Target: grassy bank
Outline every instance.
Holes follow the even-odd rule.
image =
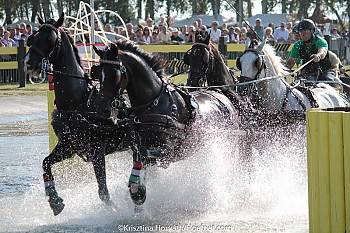
[[[19,84],[0,84],[0,96],[23,96],[23,95],[27,96],[31,96],[46,95],[48,89],[48,85],[47,83],[39,84],[28,84],[27,82],[26,87],[22,88],[19,88]]]

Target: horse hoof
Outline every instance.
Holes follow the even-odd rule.
[[[109,194],[99,194],[99,196],[100,200],[104,202],[104,203],[108,205],[111,201],[110,202],[110,198]]]
[[[145,202],[146,198],[146,186],[141,184],[131,184],[129,190],[131,197],[135,205],[141,205]]]
[[[65,206],[64,202],[63,204],[63,199],[59,197],[55,197],[57,198],[50,198],[49,201],[50,207],[53,211],[55,217],[56,216],[62,212]]]

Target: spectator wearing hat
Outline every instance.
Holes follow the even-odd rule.
[[[272,32],[273,32],[272,28],[270,27],[266,27],[265,30],[265,35],[264,37],[267,43],[273,46],[277,43],[276,42],[275,37],[274,37]]]
[[[239,41],[239,35],[236,33],[235,28],[236,27],[230,26],[228,30],[229,30],[228,33],[228,42],[231,43],[238,43]]]
[[[17,41],[21,39],[21,34],[19,30],[20,29],[20,25],[18,23],[15,27],[15,31],[14,40],[18,40]]]
[[[16,44],[14,40],[10,38],[10,33],[11,35],[10,31],[6,31],[8,30],[4,31],[4,34],[0,41],[4,46],[5,47],[11,47],[16,45],[14,44]]]
[[[173,28],[172,32],[170,33],[172,33],[171,37],[171,41],[174,42],[178,42],[176,43],[183,42],[185,41],[179,36],[179,32],[177,28]]]
[[[210,38],[214,43],[218,43],[219,41],[219,39],[221,35],[221,31],[218,27],[218,23],[217,21],[213,21],[211,25],[211,28],[208,29],[208,33],[210,34]]]

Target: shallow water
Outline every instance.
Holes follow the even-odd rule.
[[[113,208],[103,205],[97,196],[97,187],[91,164],[81,162],[78,158],[64,162],[54,168],[57,189],[61,197],[65,200],[66,208],[59,216],[54,217],[47,203],[42,182],[41,160],[48,154],[48,138],[46,124],[47,118],[45,97],[27,97],[19,100],[14,97],[0,97],[0,232],[70,232],[75,233],[100,232],[308,232],[306,155],[304,129],[294,130],[289,138],[270,137],[271,143],[267,143],[267,135],[258,136],[256,141],[265,142],[259,149],[255,148],[250,162],[240,160],[236,141],[229,130],[217,129],[207,133],[204,145],[194,150],[189,158],[172,164],[167,169],[151,168],[147,175],[147,200],[144,206],[144,211],[136,216],[128,193],[127,184],[131,169],[131,155],[128,151],[107,156],[107,176],[110,193],[114,204]],[[13,105],[18,110],[12,110]]]

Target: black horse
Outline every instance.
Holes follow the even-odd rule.
[[[199,129],[194,127],[193,123],[200,124],[203,128],[209,127],[210,123],[219,124],[226,123],[233,127],[237,126],[235,122],[237,114],[234,107],[226,96],[216,91],[197,91],[190,94],[164,81],[164,68],[160,59],[141,50],[131,42],[124,41],[113,44],[105,50],[94,49],[101,58],[100,62],[104,78],[103,93],[118,97],[126,90],[130,100],[133,119],[133,167],[129,182],[130,195],[136,206],[142,205],[146,199],[146,190],[144,174],[147,166],[156,164],[166,167],[169,162],[173,162],[183,158],[179,153],[182,143],[191,139],[187,137],[190,132]]]
[[[234,72],[227,67],[223,58],[218,50],[210,40],[210,35],[207,31],[203,32],[197,31],[195,35],[195,42],[190,50],[185,53],[184,58],[184,63],[190,66],[189,75],[187,83],[188,87],[189,86],[197,87],[204,86],[206,82],[208,86],[215,86],[224,85],[221,89],[225,90],[229,89],[233,90],[233,84],[237,83],[236,76],[235,78]]]
[[[64,206],[63,199],[58,196],[55,188],[54,179],[51,169],[52,165],[69,158],[76,154],[86,161],[92,162],[98,185],[98,191],[100,199],[106,203],[110,203],[110,198],[106,183],[105,160],[105,155],[120,149],[124,134],[123,130],[114,125],[112,121],[107,118],[110,116],[110,105],[111,99],[102,98],[90,84],[88,80],[84,75],[77,49],[73,43],[72,39],[64,30],[60,28],[64,21],[64,15],[63,12],[57,22],[51,19],[45,23],[39,18],[40,26],[39,30],[30,36],[27,43],[30,48],[25,58],[26,69],[31,73],[46,72],[48,66],[53,65],[55,100],[56,109],[52,115],[52,126],[58,138],[58,143],[50,154],[43,161],[43,168],[44,172],[43,176],[46,194],[49,198],[49,204],[55,215],[57,215],[63,210]]]

